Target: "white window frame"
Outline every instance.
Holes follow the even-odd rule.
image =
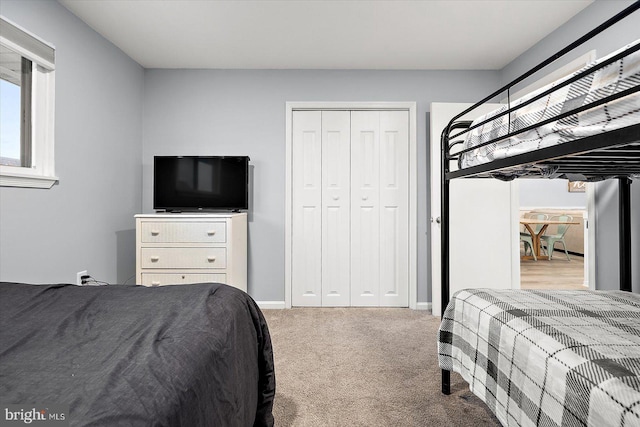
[[[55,76],[55,64],[32,51],[18,42],[8,39],[0,32],[0,43],[33,62],[33,72],[31,114],[31,143],[32,167],[24,167],[0,165],[0,186],[39,188],[50,188],[59,180],[55,174],[54,149],[54,98]],[[32,38],[44,44],[52,49],[56,49],[48,43],[0,15],[2,26],[11,25],[24,34],[26,38]]]

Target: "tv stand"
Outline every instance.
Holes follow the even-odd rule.
[[[171,213],[143,214],[135,215],[136,223],[136,283],[147,286],[159,286],[171,284],[186,284],[206,282],[218,282],[228,284],[247,292],[247,213]]]

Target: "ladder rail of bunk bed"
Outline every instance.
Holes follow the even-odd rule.
[[[640,152],[640,124],[575,141],[571,141],[551,147],[492,162],[451,172],[450,162],[458,159],[462,151],[452,154],[450,149],[461,141],[451,143],[450,139],[458,138],[471,129],[471,121],[458,121],[461,117],[506,91],[509,98],[511,88],[629,15],[640,9],[640,1],[637,1],[605,22],[506,85],[460,113],[452,119],[442,132],[441,141],[441,262],[441,305],[443,315],[450,299],[450,272],[449,255],[450,245],[449,202],[450,180],[459,177],[490,177],[490,171],[534,163],[557,162],[569,155],[587,155],[594,151],[601,155],[605,149],[612,147],[611,141],[625,141],[631,145],[633,150]],[[636,168],[635,164],[627,170],[622,162],[617,162],[620,171],[608,175],[618,175],[619,210],[620,290],[631,291],[631,180],[630,176]],[[442,393],[450,395],[450,371],[442,369]],[[523,105],[512,108],[509,101],[508,109],[492,119],[512,112]],[[598,165],[589,165],[595,170],[586,172],[593,176],[597,175]],[[555,90],[571,83],[572,78],[553,88]],[[514,132],[508,132],[508,137],[528,130],[524,129]],[[457,129],[465,130],[452,135],[452,131]],[[606,66],[609,62],[601,64],[593,70]],[[607,97],[604,102],[612,101],[613,97]],[[497,141],[493,140],[482,144],[487,145]],[[640,88],[636,89],[625,94],[637,92]],[[639,50],[637,45],[633,51]],[[575,108],[571,113],[576,114]]]

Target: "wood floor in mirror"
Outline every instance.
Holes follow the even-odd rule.
[[[584,257],[579,255],[570,254],[571,261],[568,261],[563,251],[555,251],[553,258],[550,260],[521,260],[521,289],[560,289],[587,290],[588,286],[584,286]]]

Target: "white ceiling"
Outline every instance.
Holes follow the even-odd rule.
[[[390,0],[123,0],[57,0],[64,6],[145,68],[272,69],[500,69],[590,4],[594,0]]]

